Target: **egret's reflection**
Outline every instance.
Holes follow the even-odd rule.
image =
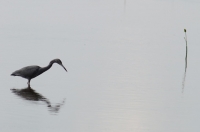
[[[58,113],[62,105],[64,105],[65,101],[65,99],[60,103],[55,104],[57,105],[52,105],[50,101],[45,97],[39,93],[38,93],[33,89],[30,87],[26,87],[28,88],[18,89],[11,89],[12,92],[18,96],[26,100],[33,101],[41,101],[46,103],[48,108],[50,112]]]

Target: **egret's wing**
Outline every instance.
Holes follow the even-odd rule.
[[[30,78],[41,68],[38,66],[29,66],[25,67],[16,71],[12,73],[12,75],[19,76],[26,78]]]

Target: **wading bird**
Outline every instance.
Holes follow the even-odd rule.
[[[60,65],[67,71],[65,67],[63,65],[60,59],[55,59],[51,61],[50,61],[49,65],[45,67],[35,66],[37,65],[29,66],[25,67],[18,70],[12,73],[11,76],[18,76],[22,77],[26,79],[28,79],[28,86],[30,86],[30,83],[31,79],[32,79],[38,76],[44,72],[50,69],[54,63],[56,63]]]

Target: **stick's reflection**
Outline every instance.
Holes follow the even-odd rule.
[[[124,13],[126,10],[126,0],[124,0]]]
[[[182,87],[182,94],[184,91],[185,83],[186,77],[187,65],[187,58],[186,56],[185,63],[185,70],[183,78]],[[187,53],[186,51],[186,55],[187,57]]]
[[[52,105],[50,101],[45,97],[39,93],[38,93],[33,89],[30,87],[26,87],[28,88],[18,89],[11,89],[12,92],[16,95],[26,100],[33,101],[42,101],[46,103],[48,108],[50,112],[57,113],[58,113],[62,105],[64,105],[65,101],[65,99],[60,103],[55,104],[57,105]]]

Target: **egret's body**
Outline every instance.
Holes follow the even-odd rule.
[[[35,66],[37,65],[29,66],[25,67],[16,71],[11,74],[13,76],[18,76],[22,77],[26,79],[28,79],[28,84],[30,87],[30,83],[31,79],[32,79],[38,76],[44,72],[50,69],[54,63],[56,63],[60,65],[67,71],[65,67],[63,65],[60,59],[55,59],[51,61],[50,61],[49,65],[45,67]]]

